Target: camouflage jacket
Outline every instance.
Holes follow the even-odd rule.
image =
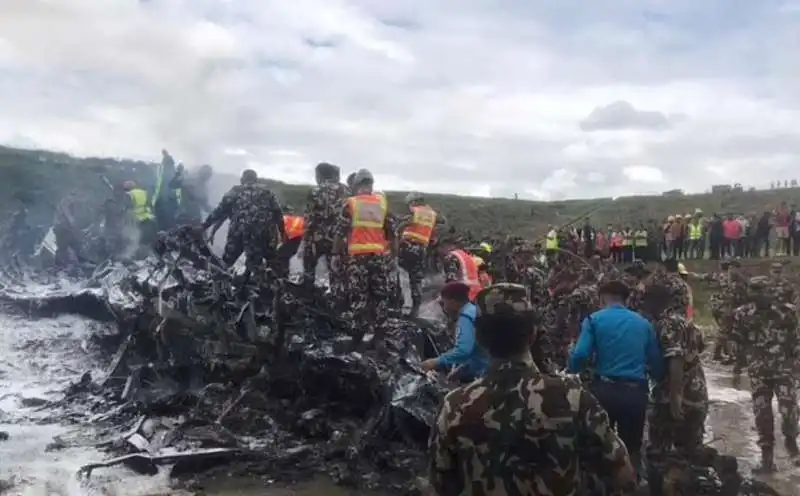
[[[348,188],[337,182],[324,182],[310,191],[307,199],[305,213],[305,234],[306,238],[316,242],[322,240],[331,241],[335,239],[336,226],[344,203],[349,194]]]
[[[279,202],[271,190],[262,184],[255,184],[239,185],[235,186],[225,194],[217,207],[209,214],[204,223],[205,228],[228,219],[231,224],[231,231],[244,226],[261,226],[283,232],[283,215]]]
[[[800,357],[800,332],[796,307],[789,304],[776,302],[761,310],[753,302],[734,309],[731,340],[744,347],[748,355],[748,370],[751,375],[766,377],[778,375],[792,374]]]
[[[543,374],[529,361],[523,362],[507,362],[492,366],[484,378],[454,390],[447,394],[431,434],[429,476],[433,488],[439,495],[531,495],[570,496],[580,494],[582,465],[612,469],[626,457],[626,448],[609,424],[608,416],[590,393],[583,389],[577,379]]]
[[[682,357],[684,361],[683,376],[683,401],[685,405],[695,408],[707,408],[708,395],[706,381],[700,357],[705,348],[702,331],[682,314],[669,314],[655,321],[654,326],[664,358],[668,360],[674,357]],[[668,373],[665,378],[656,384],[653,391],[654,402],[664,404],[669,403],[669,396],[670,386]]]
[[[459,281],[463,279],[462,270],[459,260],[452,254],[448,254],[443,257],[443,269],[445,277],[445,281],[449,282],[452,281]]]

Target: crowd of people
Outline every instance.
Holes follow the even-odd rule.
[[[559,248],[587,254],[598,253],[612,258],[618,262],[630,262],[635,259],[650,260],[662,260],[670,257],[680,260],[705,259],[719,260],[728,257],[766,257],[774,255],[800,255],[800,213],[795,206],[783,202],[773,210],[757,215],[714,214],[707,216],[698,208],[694,213],[683,215],[670,215],[662,222],[653,220],[632,225],[609,225],[604,228],[593,226],[589,220],[582,226],[569,226],[558,229],[550,226],[546,242],[549,249]]]
[[[320,163],[303,213],[289,211],[252,169],[212,209],[204,187],[209,171],[190,180],[164,156],[155,193],[126,182],[111,213],[131,212],[145,240],[158,242],[157,230],[182,229],[195,241],[211,241],[224,221],[230,222],[220,266],[229,267],[244,253],[248,275],[286,277],[290,257],[302,256],[305,274],[310,277],[321,257],[329,260],[331,295],[350,326],[354,349],[382,355],[389,316],[404,307],[395,275],[400,267],[408,273],[411,290],[410,313],[416,316],[422,303],[423,283],[432,270],[440,270],[446,282],[439,297],[453,337],[453,348],[419,365],[423,371],[442,371],[460,384],[447,395],[431,434],[429,484],[436,494],[516,494],[604,494],[632,490],[646,481],[653,494],[685,494],[686,470],[701,449],[709,401],[701,355],[708,343],[695,323],[690,277],[713,286],[712,310],[720,329],[714,355],[734,363],[734,373],[750,372],[755,420],[762,454],[761,472],[775,471],[771,397],[778,396],[786,448],[793,459],[800,458],[794,364],[800,363],[800,340],[793,288],[777,266],[770,276],[747,279],[737,271],[738,262],[723,261],[718,274],[690,275],[678,259],[746,255],[752,247],[765,247],[763,235],[774,229],[784,251],[789,251],[794,215],[784,203],[771,214],[752,224],[732,216],[671,216],[665,223],[602,231],[590,225],[549,229],[543,244],[517,239],[470,242],[455,234],[441,214],[419,192],[407,195],[405,212],[391,213],[386,197],[374,189],[374,178],[366,168],[356,171],[342,184],[339,166]],[[69,240],[77,223],[63,212],[57,222],[60,249],[76,250]],[[122,233],[121,223],[105,223],[109,240]],[[646,450],[642,441],[648,415]],[[645,266],[647,260],[661,260],[661,264]],[[617,262],[632,262],[624,271]]]

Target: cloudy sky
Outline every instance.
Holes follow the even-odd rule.
[[[699,192],[718,182],[767,187],[771,179],[799,178],[800,146],[800,0],[503,0],[137,0],[1,0],[0,11],[0,143],[56,149],[76,154],[157,159],[163,146],[188,165],[206,162],[235,173],[248,166],[283,181],[311,182],[313,166],[322,160],[340,164],[345,173],[365,166],[374,172],[381,189],[417,189],[452,193],[549,199],[643,193],[676,188]]]

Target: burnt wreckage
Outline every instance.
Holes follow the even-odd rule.
[[[59,420],[76,423],[75,435],[55,439],[49,449],[91,444],[109,453],[109,459],[82,467],[80,476],[89,477],[100,468],[121,464],[143,474],[156,474],[159,465],[171,466],[171,476],[192,481],[199,472],[210,478],[218,471],[226,477],[264,475],[274,480],[296,480],[324,473],[341,483],[364,488],[385,488],[397,493],[418,493],[414,478],[424,473],[427,438],[441,400],[450,385],[418,368],[421,361],[452,345],[441,322],[395,317],[386,338],[387,354],[354,353],[347,327],[323,288],[270,276],[249,277],[224,270],[205,245],[177,232],[161,239],[155,255],[143,261],[98,266],[77,288],[49,289],[46,295],[30,292],[30,277],[7,270],[0,298],[7,309],[18,309],[33,317],[75,312],[107,325],[92,340],[108,362],[102,378],[87,373],[67,390],[62,401],[44,406]],[[720,456],[711,448],[693,469],[691,494],[778,494],[769,488],[738,475],[735,457]]]

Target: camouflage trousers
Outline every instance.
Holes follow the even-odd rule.
[[[778,409],[782,419],[781,430],[786,439],[796,439],[798,435],[798,413],[797,396],[794,381],[790,374],[773,377],[750,375],[753,409],[759,447],[763,450],[772,450],[775,442],[774,427],[774,416],[772,406],[773,395],[777,398]]]
[[[407,271],[409,279],[412,303],[412,315],[418,311],[422,298],[422,282],[425,275],[427,247],[420,244],[405,241],[400,244],[398,257],[400,267]]]
[[[697,450],[702,447],[705,421],[708,413],[707,408],[697,407],[684,407],[684,418],[679,421],[673,420],[668,403],[655,403],[648,415],[648,442],[646,450],[648,465],[662,474],[670,467],[676,466],[684,468]]]
[[[333,250],[333,241],[329,239],[316,239],[311,236],[304,237],[303,250],[303,256],[304,272],[307,274],[314,274],[319,260],[323,255],[330,262]]]
[[[343,266],[343,281],[352,315],[352,330],[355,344],[360,343],[368,330],[374,330],[376,342],[383,340],[389,315],[389,302],[392,295],[392,285],[390,281],[391,266],[389,257],[385,255],[360,255],[350,257]]]
[[[275,240],[268,229],[254,226],[246,228],[242,226],[230,226],[224,250],[223,261],[229,266],[233,265],[240,256],[245,253],[247,270],[252,273],[265,263],[268,268],[273,264],[276,256]]]

